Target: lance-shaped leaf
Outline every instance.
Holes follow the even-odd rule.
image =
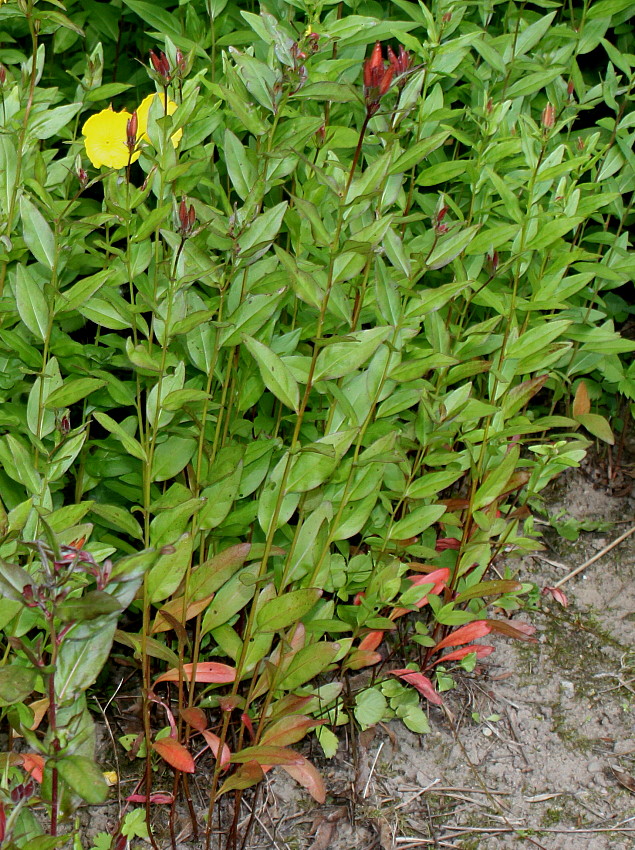
[[[219,798],[222,794],[232,790],[242,790],[251,787],[264,779],[264,773],[262,767],[255,761],[251,761],[241,765],[224,783],[218,791]]]
[[[428,701],[436,705],[442,705],[443,701],[435,689],[431,681],[422,673],[406,669],[390,670],[390,675],[394,675],[416,688]]]
[[[56,760],[55,764],[60,776],[68,786],[87,802],[94,805],[104,803],[108,796],[108,786],[101,770],[90,758],[80,755],[70,755]]]
[[[473,653],[479,658],[485,657],[494,652],[495,647],[487,645],[475,645],[473,646],[467,646],[451,651],[433,662],[431,666],[433,666],[437,664],[454,660],[460,660]]]
[[[489,634],[492,629],[488,622],[484,620],[479,620],[465,625],[457,629],[438,642],[434,648],[435,652],[447,646],[460,646],[462,645]]]
[[[280,719],[269,726],[265,731],[261,739],[263,744],[278,746],[287,746],[301,740],[309,730],[327,722],[326,720],[319,720],[303,715],[289,715]]]
[[[200,683],[205,683],[224,684],[234,682],[236,675],[236,669],[230,666],[219,662],[200,662],[195,665],[191,663],[184,664],[181,669],[175,668],[167,671],[159,676],[155,681],[155,685],[161,682],[178,682],[181,674],[189,683],[193,680]]]
[[[195,773],[195,764],[191,754],[185,747],[176,740],[169,737],[156,740],[152,743],[152,748],[169,764],[177,770],[187,773]]]
[[[259,631],[265,630],[271,632],[279,631],[300,620],[310,611],[323,594],[319,588],[302,588],[293,591],[289,591],[266,602],[257,614],[256,624]]]
[[[246,763],[254,760],[264,768],[277,764],[289,765],[296,764],[301,764],[303,757],[298,753],[286,747],[263,745],[265,744],[246,748],[233,754],[231,758],[233,763]]]
[[[303,757],[301,757],[301,762],[297,764],[284,764],[280,766],[301,785],[306,789],[309,793],[318,803],[323,804],[326,799],[326,790],[323,779],[313,764]]]
[[[512,621],[493,619],[489,619],[485,622],[489,625],[491,632],[498,633],[511,638],[522,640],[529,642],[537,642],[533,636],[537,628],[531,624],[520,621]]]
[[[222,767],[227,768],[231,762],[231,750],[227,744],[223,744],[221,749],[221,740],[218,735],[206,729],[201,731],[204,738],[215,758],[219,759],[219,752],[221,752],[220,761]]]
[[[264,384],[283,404],[297,412],[299,407],[299,387],[290,370],[281,358],[265,345],[252,337],[244,335],[243,340],[245,346],[256,361]]]
[[[195,707],[188,707],[181,710],[180,715],[190,726],[200,732],[204,731],[208,725],[207,717],[202,709]]]

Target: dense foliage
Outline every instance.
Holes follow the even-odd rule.
[[[0,791],[0,830],[7,847],[44,848],[31,804],[46,801],[51,836],[78,803],[103,801],[108,790],[93,757],[94,731],[87,696],[113,652],[133,654],[140,666],[145,740],[123,742],[146,758],[146,782],[134,799],[150,801],[152,755],[188,774],[200,734],[211,751],[210,813],[220,794],[255,784],[278,763],[320,800],[327,792],[315,767],[290,747],[314,727],[326,756],[337,750],[336,725],[351,722],[362,728],[398,716],[414,732],[428,731],[422,700],[439,705],[456,663],[470,671],[493,647],[471,642],[494,632],[527,640],[532,629],[513,617],[532,588],[531,577],[495,563],[499,555],[521,555],[541,546],[532,514],[543,509],[540,492],[559,472],[580,462],[592,438],[613,443],[609,414],[620,428],[635,390],[632,344],[615,329],[633,313],[623,290],[632,281],[633,67],[632,3],[616,0],[580,4],[495,2],[273,2],[247,10],[231,0],[171,1],[11,0],[0,7],[0,465],[0,625],[5,660],[0,672],[0,704],[5,727],[23,736],[30,752],[5,753]],[[347,672],[365,668],[364,684],[344,688]]]

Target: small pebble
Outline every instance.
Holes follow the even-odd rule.
[[[573,697],[574,693],[574,685],[572,681],[566,680],[562,680],[560,684],[562,690],[567,697]]]
[[[635,752],[635,739],[624,739],[626,740],[617,741],[614,746],[613,752],[618,755],[625,755],[630,754]]]
[[[603,770],[603,763],[599,760],[596,759],[589,762],[587,766],[587,771],[590,773],[597,773]]]

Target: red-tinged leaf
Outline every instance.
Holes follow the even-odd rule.
[[[309,793],[318,803],[323,804],[326,799],[326,789],[322,777],[312,763],[302,756],[302,763],[291,765],[282,765],[283,769],[293,778],[309,792]]]
[[[472,653],[476,653],[477,658],[485,657],[491,654],[496,649],[492,646],[486,645],[474,645],[472,646],[465,646],[450,652],[433,662],[432,666],[436,665],[436,664],[453,660],[460,660]]]
[[[195,765],[191,754],[184,746],[174,739],[169,737],[156,740],[152,743],[152,747],[161,757],[165,761],[177,770],[187,773],[195,773]]]
[[[172,804],[174,800],[173,794],[166,792],[152,792],[148,801],[152,804]],[[142,803],[146,803],[148,800],[147,796],[143,794],[133,794],[125,798],[127,802]]]
[[[245,702],[244,698],[237,694],[231,695],[218,697],[218,702],[219,708],[223,711],[227,711],[231,712],[235,708],[239,706],[244,706]]]
[[[542,595],[549,595],[563,607],[567,608],[568,604],[568,599],[565,593],[556,587],[546,586],[541,591]]]
[[[505,620],[489,619],[485,622],[490,626],[491,631],[512,638],[532,642],[537,642],[533,635],[537,628],[531,624],[525,623],[521,621],[514,621],[513,626],[511,622]]]
[[[241,721],[247,730],[251,741],[253,741],[255,737],[254,727],[250,717],[245,711],[241,715]]]
[[[438,553],[447,549],[453,549],[457,550],[460,548],[461,542],[460,540],[453,538],[438,538],[435,545],[435,549]]]
[[[263,744],[284,747],[297,742],[303,738],[310,729],[328,722],[325,720],[316,720],[310,717],[302,715],[293,715],[284,717],[270,725],[265,731],[261,739]]]
[[[208,724],[207,718],[204,711],[199,708],[193,707],[182,709],[180,713],[182,718],[185,720],[188,725],[200,732],[202,732],[207,728]]]
[[[483,620],[479,620],[460,627],[439,642],[434,648],[435,652],[446,646],[459,646],[465,644],[482,637],[490,633],[491,628],[487,621]]]
[[[450,568],[441,568],[430,572],[418,575],[408,575],[407,578],[411,581],[413,585],[433,584],[433,589],[428,592],[437,595],[444,589],[450,576]]]
[[[352,651],[346,660],[344,667],[346,669],[356,670],[375,665],[382,660],[382,656],[377,652],[366,650],[358,649]]]
[[[202,734],[211,751],[216,759],[219,759],[220,740],[219,736],[207,730],[202,730]],[[226,769],[231,764],[231,751],[227,744],[223,744],[220,760],[221,766]]]
[[[231,758],[233,763],[245,763],[251,761],[255,761],[262,766],[280,764],[301,764],[303,757],[296,752],[286,747],[282,747],[267,745],[258,745],[253,747],[249,747],[233,754]]]
[[[574,417],[587,414],[589,413],[591,408],[589,395],[586,385],[584,381],[580,381],[576,390],[572,408],[572,412]]]
[[[180,597],[172,600],[162,605],[156,616],[151,629],[152,634],[171,630],[173,626],[169,619],[169,616],[181,624],[201,613],[213,598],[214,594],[210,594],[185,606],[185,615],[184,612],[184,598]],[[164,612],[167,613],[168,617],[164,616]]]
[[[229,791],[236,790],[242,790],[251,787],[264,779],[264,773],[262,768],[255,760],[239,766],[237,770],[230,776],[225,781],[218,792],[218,797]]]
[[[440,696],[436,691],[430,679],[421,673],[406,669],[395,670],[389,671],[391,675],[397,676],[401,679],[412,685],[430,702],[436,705],[444,705]]]
[[[201,683],[207,683],[224,684],[234,682],[236,675],[235,668],[225,664],[217,662],[199,662],[196,666],[194,677],[194,681]],[[180,674],[179,668],[172,668],[165,673],[159,676],[155,681],[155,685],[161,682],[178,682]],[[185,680],[191,682],[194,664],[188,663],[182,666],[182,674]]]
[[[428,603],[428,594],[438,595],[445,587],[451,571],[447,568],[441,568],[430,573],[417,575],[410,575],[405,577],[415,586],[431,586],[427,592],[425,592],[419,600],[413,603],[413,606],[419,609]],[[389,615],[392,621],[412,611],[412,608],[395,608]]]
[[[23,767],[37,783],[42,783],[43,772],[45,763],[44,759],[40,754],[34,753],[25,753],[21,755],[21,762]]]
[[[373,651],[380,645],[383,640],[385,631],[375,630],[368,633],[361,641],[358,648],[363,651]]]

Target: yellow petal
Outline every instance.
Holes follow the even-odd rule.
[[[150,141],[147,134],[148,115],[152,104],[155,98],[158,99],[162,107],[160,115],[165,115],[165,98],[157,92],[146,96],[137,109],[137,113],[139,133],[139,138],[148,142]],[[176,148],[181,138],[183,133],[182,129],[178,129],[171,137],[172,144]],[[177,108],[177,104],[168,98],[167,105],[167,115],[173,115]]]
[[[139,152],[135,152],[131,158],[127,144],[127,123],[131,116],[127,111],[115,112],[110,108],[89,117],[81,129],[85,139],[85,146],[86,152],[92,164],[96,167],[104,166],[112,168],[122,168],[139,158]]]

